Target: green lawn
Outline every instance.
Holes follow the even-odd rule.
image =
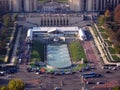
[[[57,0],[55,1],[62,2],[68,2],[68,0]]]
[[[0,56],[0,63],[4,62],[4,56]]]
[[[44,45],[39,42],[33,42],[31,56],[31,62],[36,61],[34,60],[40,61],[44,61]]]
[[[105,32],[105,30],[101,28],[99,28],[100,33],[101,32]]]
[[[105,33],[101,33],[101,34],[104,39],[108,39],[108,35]]]
[[[82,69],[82,68],[86,66],[86,64],[81,64],[77,65],[77,66],[73,68],[73,71],[77,71]]]
[[[105,40],[105,43],[106,41],[108,45],[111,46],[112,46],[113,43],[109,40]]]
[[[74,43],[73,41],[70,45],[69,43],[69,48],[72,60],[75,61],[80,61],[83,57],[86,62],[86,57],[82,46],[81,46],[80,42],[76,41]]]
[[[118,62],[119,61],[120,63],[120,58],[118,56],[114,55],[112,55],[114,61]]]
[[[112,54],[116,54],[116,52],[114,48],[110,47],[108,47],[110,53]]]

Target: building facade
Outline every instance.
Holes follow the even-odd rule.
[[[46,14],[32,13],[26,13],[25,15],[24,13],[27,22],[32,24],[36,24],[40,26],[64,26],[62,25],[66,26],[74,24],[79,22],[83,20],[83,15],[81,14]]]
[[[37,9],[37,0],[24,0],[24,11],[26,12],[30,12],[38,10]]]
[[[22,2],[21,4],[22,0],[8,0],[9,2],[9,11],[14,12],[18,12],[22,11],[22,4],[21,6]]]
[[[81,40],[86,40],[86,36],[84,30],[84,29],[77,27],[34,27],[30,29],[28,29],[26,40],[27,39],[29,41],[35,40],[36,39],[40,40],[41,39],[46,38],[44,39],[51,39],[49,38],[59,37],[57,38],[63,37],[61,38],[62,40],[64,36],[64,42],[66,38],[67,40],[69,36],[70,37],[72,38],[75,37]],[[44,37],[49,37],[47,38]]]
[[[73,11],[103,11],[108,7],[110,6],[114,8],[117,6],[118,3],[119,5],[120,1],[120,0],[69,0],[70,9]]]
[[[3,11],[5,12],[9,10],[9,4],[8,0],[0,0],[0,12],[4,12]]]
[[[86,11],[90,12],[88,11],[103,11],[108,7],[110,6],[114,8],[115,7],[120,3],[120,0],[70,0],[68,1],[69,3],[70,10],[78,12]],[[22,12],[20,11],[27,12],[33,12],[38,10],[38,6],[39,6],[38,0],[0,0],[0,6],[1,10],[5,11],[18,12]]]
[[[84,0],[69,0],[70,9],[73,11],[83,11],[84,9]]]
[[[16,12],[23,12],[21,11],[26,12],[30,12],[38,10],[37,9],[37,3],[38,5],[37,1],[39,0],[0,0],[0,10],[3,11]]]

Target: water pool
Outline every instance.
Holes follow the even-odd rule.
[[[71,66],[71,62],[69,54],[67,45],[65,44],[61,44],[63,45],[47,45],[47,64],[52,67],[57,68],[65,68]]]

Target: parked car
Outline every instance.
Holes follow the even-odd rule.
[[[39,72],[34,73],[38,75],[41,73]]]
[[[4,71],[0,71],[0,76],[4,76],[5,74],[5,72]]]
[[[117,68],[115,67],[113,67],[112,70],[117,70]]]
[[[60,75],[60,73],[56,71],[55,70],[54,75]]]
[[[60,75],[64,75],[66,73],[62,71],[61,70]]]
[[[100,81],[95,83],[98,85],[99,84],[104,84],[104,82]]]
[[[7,75],[7,78],[12,78],[12,75]]]
[[[108,69],[108,66],[102,66],[104,67],[100,67],[103,69]]]
[[[60,87],[55,87],[54,90],[62,90],[62,88]]]
[[[111,70],[113,68],[110,66],[107,68]]]
[[[111,71],[106,71],[106,73],[111,73]]]
[[[72,72],[70,71],[68,71],[64,73],[67,74],[65,75],[72,74]]]
[[[98,78],[103,76],[100,74],[96,74],[97,79]]]
[[[88,81],[87,80],[86,84],[96,84],[94,82]]]
[[[28,72],[32,72],[35,71],[31,68],[27,68],[27,69]]]
[[[49,78],[53,79],[51,78],[55,78],[53,75],[49,77]]]

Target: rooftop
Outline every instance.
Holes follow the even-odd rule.
[[[79,30],[79,28],[77,27],[33,27],[32,31],[49,31],[53,30],[51,31],[55,30],[66,31],[70,31]]]

